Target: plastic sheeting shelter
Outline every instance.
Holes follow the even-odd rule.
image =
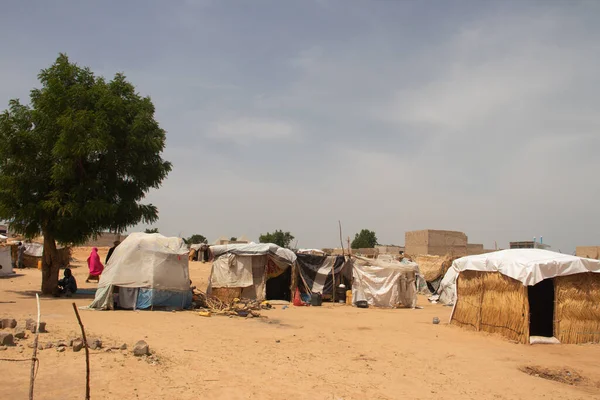
[[[394,308],[400,307],[415,308],[417,299],[416,277],[418,272],[418,268],[417,264],[412,262],[386,261],[361,257],[357,256],[353,256],[353,282],[352,286],[353,304],[361,300],[365,300],[372,306]]]
[[[577,343],[600,342],[600,261],[572,256],[539,249],[514,249],[456,259],[444,277],[439,293],[441,301],[455,304],[451,316],[451,323],[470,329],[501,334],[511,339],[524,343],[535,341],[535,337],[554,337],[562,343]]]
[[[207,293],[215,296],[224,301],[228,301],[235,297],[240,297],[259,300],[272,299],[291,300],[290,288],[291,284],[291,277],[296,265],[296,255],[291,251],[273,244],[252,244],[234,244],[210,246],[214,258]]]
[[[352,263],[343,256],[330,256],[307,254],[297,254],[297,273],[294,278],[292,286],[292,291],[299,286],[300,292],[305,294],[320,293],[326,299],[332,298],[334,289],[339,283],[343,283],[350,288],[352,276]]]
[[[0,276],[5,276],[13,274],[13,268],[11,255],[11,251],[10,247],[6,246],[0,246]]]
[[[158,307],[189,308],[191,304],[191,295],[188,264],[188,250],[183,240],[179,238],[170,238],[157,234],[134,233],[128,236],[115,250],[101,276],[95,298],[89,308],[98,309],[114,309],[113,294],[118,294],[118,304],[121,308],[134,309],[144,309]]]

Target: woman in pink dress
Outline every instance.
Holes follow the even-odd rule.
[[[103,271],[104,267],[100,260],[98,253],[98,250],[95,246],[87,260],[89,271],[89,275],[86,282],[88,282],[92,280],[99,281],[100,276]]]

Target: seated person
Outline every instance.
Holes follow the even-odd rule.
[[[66,294],[67,297],[71,297],[72,294],[76,293],[77,289],[77,285],[76,280],[72,274],[70,268],[66,268],[64,272],[64,278],[58,281],[58,288],[60,294]]]

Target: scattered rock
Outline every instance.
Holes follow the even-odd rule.
[[[53,343],[51,342],[49,342],[45,344],[44,348],[46,349],[50,349],[54,347],[55,347]]]
[[[136,343],[134,347],[133,352],[134,355],[139,357],[140,356],[149,355],[150,353],[148,344],[145,341],[141,340]]]
[[[10,346],[14,346],[14,339],[12,334],[7,332],[0,332],[0,345]]]
[[[26,337],[26,333],[24,329],[17,329],[15,332],[14,337],[18,339],[24,339]]]
[[[128,348],[127,344],[123,343],[120,347],[119,349],[122,350],[127,350],[127,346]]]
[[[250,319],[255,317],[254,316],[252,313],[251,313],[250,313],[245,317]]]
[[[276,340],[276,343],[280,343],[281,341],[280,340]]]
[[[3,329],[11,328],[11,329],[16,327],[17,325],[17,321],[14,319],[10,318],[6,318],[1,321],[2,327]]]
[[[57,352],[65,352],[66,348],[65,346],[61,346],[56,348]]]
[[[29,348],[33,349],[34,347],[34,343],[30,343],[28,344],[28,348]]]
[[[433,320],[433,324],[439,324],[440,322],[439,318],[438,317],[434,317]]]
[[[44,350],[44,346],[41,344],[38,345],[38,350]]]
[[[83,340],[79,339],[75,339],[72,343],[72,348],[74,352],[78,352],[82,350],[83,346]]]
[[[7,347],[3,345],[4,346],[0,346],[0,351],[4,351],[7,350]]]
[[[26,322],[26,329],[32,332],[32,333],[36,333],[37,327],[37,322],[32,319],[28,319]],[[42,333],[48,332],[46,330],[46,322],[40,322],[40,328],[39,332]]]
[[[102,341],[98,338],[96,338],[91,341],[89,345],[89,348],[93,350],[98,350],[102,348]]]
[[[68,345],[66,341],[62,340],[56,343],[56,347],[67,347]]]

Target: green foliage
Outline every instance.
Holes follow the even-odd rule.
[[[154,117],[154,106],[150,98],[140,96],[122,74],[117,74],[109,81],[94,75],[91,70],[70,62],[66,55],[60,54],[53,65],[39,73],[41,88],[31,90],[30,105],[22,105],[19,100],[10,100],[8,109],[0,114],[0,218],[9,221],[12,230],[31,238],[41,233],[46,238],[45,249],[54,253],[55,242],[79,244],[104,231],[123,232],[128,227],[141,222],[152,223],[158,219],[157,207],[140,203],[150,189],[159,187],[171,169],[171,164],[160,157],[165,145],[165,131],[161,129]],[[44,262],[53,265],[52,256],[44,257]]]
[[[231,236],[230,241],[234,242],[237,241],[237,237],[232,237]]]
[[[189,238],[185,239],[185,241],[188,245],[197,244],[205,244],[207,243],[207,239],[203,235],[197,234],[193,234],[195,235],[191,235]]]
[[[268,233],[260,235],[259,240],[260,243],[272,243],[277,245],[281,247],[285,247],[287,248],[294,238],[289,232],[284,232],[280,230],[276,230],[276,231],[272,233]]]
[[[378,242],[375,232],[367,229],[362,229],[361,232],[356,234],[354,239],[351,244],[351,249],[368,248],[372,248],[379,243]]]
[[[158,228],[148,228],[150,229],[146,229],[145,232],[146,234],[150,234],[159,233],[159,232]]]

